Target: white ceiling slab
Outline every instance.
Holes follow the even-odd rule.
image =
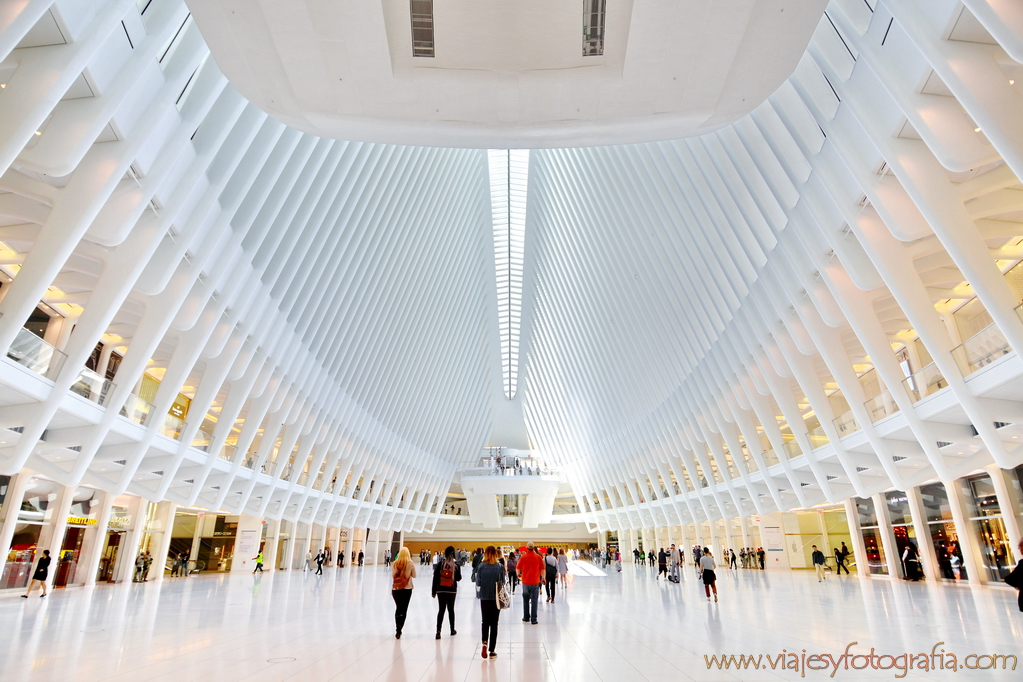
[[[245,97],[284,123],[313,134],[342,139],[436,146],[491,148],[538,148],[630,143],[686,137],[715,130],[754,110],[792,73],[824,11],[824,0],[632,0],[607,2],[604,55],[583,57],[583,1],[524,0],[516,3],[480,3],[473,0],[434,0],[435,58],[412,56],[409,0],[259,0],[190,0],[186,1],[221,70]]]

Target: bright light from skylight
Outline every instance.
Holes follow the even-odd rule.
[[[495,262],[498,296],[498,306],[503,372],[503,386],[506,397],[511,400],[516,395],[519,358],[519,339],[521,314],[524,240],[529,156],[529,150],[488,150],[495,251]]]

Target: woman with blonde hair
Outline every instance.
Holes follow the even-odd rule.
[[[558,550],[557,563],[557,570],[562,589],[567,588],[568,558],[563,547]]]
[[[495,546],[489,544],[484,551],[482,560],[476,569],[475,580],[479,590],[479,598],[481,606],[482,624],[482,650],[481,654],[483,658],[496,657],[495,651],[500,611],[497,601],[499,586],[505,585],[505,568],[498,563],[499,553]]]
[[[412,579],[416,577],[416,570],[411,558],[410,552],[407,547],[402,547],[391,567],[392,577],[392,597],[396,605],[395,616],[396,639],[400,639],[407,615],[408,605],[412,595],[413,585]]]

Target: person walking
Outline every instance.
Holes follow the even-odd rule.
[[[26,593],[21,597],[27,599],[32,592],[37,583],[41,586],[42,592],[39,598],[43,598],[47,596],[47,587],[46,583],[48,575],[48,571],[51,561],[49,550],[42,550],[42,557],[38,560],[36,568],[28,585]]]
[[[312,567],[311,565],[313,558],[311,551],[307,551],[305,558],[305,562],[303,570],[304,572],[307,571],[312,572]]]
[[[449,615],[450,636],[456,635],[454,606],[457,593],[457,584],[462,578],[460,567],[455,557],[455,551],[453,546],[448,546],[445,551],[443,560],[434,566],[432,586],[432,596],[438,600],[438,608],[436,634],[435,639],[440,639],[445,612]]]
[[[358,553],[358,566],[361,567],[364,565],[364,560],[365,556],[364,552],[360,549]]]
[[[730,549],[730,568],[734,570],[738,569],[737,562],[737,558],[734,549]]]
[[[759,564],[759,570],[765,570],[765,564],[766,554],[762,547],[759,547],[756,554]]]
[[[657,553],[658,573],[656,578],[658,581],[662,573],[668,580],[668,571],[667,566],[668,558],[668,554],[662,546]]]
[[[841,558],[837,563],[838,567],[836,573],[840,572],[844,568],[848,576],[849,573],[848,568],[846,563],[850,552],[844,541],[841,544],[841,548],[836,550],[836,556]]]
[[[811,559],[818,578],[818,582],[822,582],[826,578],[824,570],[825,564],[825,558],[823,553],[818,549],[816,545],[812,545],[812,550]]]
[[[511,588],[511,593],[514,594],[518,583],[518,575],[516,569],[518,558],[517,553],[513,551],[509,555],[506,562],[506,568]]]
[[[843,557],[840,549],[836,547],[834,550],[835,559],[836,563],[836,575],[840,575],[843,568],[845,568],[847,574],[849,573],[847,568],[844,564],[844,557]]]
[[[135,569],[133,578],[133,582],[141,582],[145,566],[145,558],[143,553],[139,553],[135,561]]]
[[[668,559],[670,566],[670,574],[669,579],[673,582],[678,583],[680,579],[679,569],[681,558],[678,550],[674,544],[671,543],[668,554]]]
[[[323,575],[323,564],[326,557],[322,551],[317,553],[315,560],[317,567],[316,571],[316,575]]]
[[[384,553],[384,558],[385,566],[389,567],[391,562],[391,553],[390,549],[386,549]]]
[[[482,658],[494,658],[496,646],[500,613],[498,602],[498,592],[505,584],[505,568],[498,563],[499,553],[495,546],[489,544],[483,551],[482,559],[476,570],[476,582],[481,608],[481,633],[482,647],[481,654]]]
[[[529,622],[537,625],[537,611],[540,586],[545,570],[544,561],[536,551],[534,543],[529,541],[525,552],[518,561],[516,568],[523,587],[523,615],[522,622]]]
[[[920,569],[920,559],[918,551],[914,544],[910,541],[905,548],[902,557],[906,579],[918,581],[923,577],[922,571]]]
[[[545,564],[545,582],[547,598],[547,603],[553,603],[555,595],[557,583],[557,573],[558,563],[556,557],[553,556],[553,549],[548,547],[546,556],[544,560]]]
[[[620,551],[616,550],[614,555],[617,569],[617,572],[621,572],[622,568]]]
[[[408,607],[414,585],[412,580],[417,576],[415,566],[411,560],[411,556],[407,547],[402,547],[396,559],[391,568],[392,578],[392,598],[395,604],[395,638],[400,640],[407,613]]]
[[[564,549],[560,549],[558,552],[557,562],[558,560],[558,574],[561,585],[563,589],[567,588],[568,560]]]
[[[253,573],[257,572],[262,573],[263,571],[263,552],[259,551],[254,559],[256,563],[255,570],[254,568]]]
[[[716,584],[716,563],[712,554],[708,547],[704,547],[699,562],[702,574],[702,578],[708,600],[711,600],[711,592],[713,589],[713,599],[716,603],[718,599]]]

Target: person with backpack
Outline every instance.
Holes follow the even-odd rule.
[[[432,590],[432,596],[438,600],[437,626],[435,639],[440,639],[445,612],[449,615],[450,636],[456,636],[454,606],[457,593],[457,584],[462,577],[460,568],[455,558],[455,551],[452,545],[445,549],[444,558],[434,566]]]
[[[545,588],[547,596],[546,603],[553,603],[555,597],[557,582],[557,560],[553,553],[553,548],[548,547],[544,560],[545,576]]]
[[[668,577],[668,572],[667,567],[668,555],[662,546],[659,550],[657,554],[658,568],[657,581],[663,573],[667,579]]]

